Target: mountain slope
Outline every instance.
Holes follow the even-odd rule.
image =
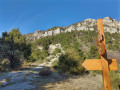
[[[54,27],[44,31],[36,30],[35,33],[26,34],[26,40],[29,41],[34,41],[41,38],[55,35],[61,33],[63,33],[70,32],[75,30],[80,31],[84,31],[82,30],[86,31],[90,30],[88,31],[93,31],[95,30],[96,32],[97,28],[97,24],[95,19],[87,19],[85,20],[84,20],[80,22],[73,24],[69,26],[63,27]],[[104,31],[106,32],[115,33],[120,33],[120,21],[118,21],[109,17],[104,17],[106,18],[103,18],[104,27]]]

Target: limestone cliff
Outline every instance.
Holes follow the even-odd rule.
[[[36,29],[35,33],[26,34],[26,37],[27,41],[34,41],[41,38],[49,36],[52,36],[57,34],[62,33],[70,32],[74,30],[80,31],[81,30],[86,30],[84,31],[91,30],[89,31],[97,30],[97,23],[95,19],[84,19],[86,20],[70,25],[71,26],[61,27],[54,27],[48,30],[43,31],[37,30]],[[105,32],[116,33],[120,33],[120,21],[118,21],[109,17],[105,17],[104,19],[103,17],[104,30]]]

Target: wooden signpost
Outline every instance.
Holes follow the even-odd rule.
[[[97,21],[98,29],[98,33],[97,40],[96,40],[99,53],[99,55],[101,59],[89,59],[85,60],[82,64],[82,66],[88,70],[102,70],[103,82],[104,86],[104,90],[111,90],[111,86],[110,79],[109,70],[118,70],[117,68],[117,64],[116,59],[108,59],[107,56],[106,47],[105,42],[105,38],[103,26],[103,22],[102,19],[98,19]]]

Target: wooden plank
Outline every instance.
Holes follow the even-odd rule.
[[[103,38],[102,40],[102,35],[99,31],[97,37],[96,41],[97,43],[97,46],[100,46],[98,45],[102,42]]]
[[[101,56],[101,59],[102,63],[101,61],[102,67],[103,80],[104,90],[111,90],[111,85],[109,72],[108,63],[107,57],[107,53],[105,51],[105,54]],[[97,22],[98,28],[98,32],[102,32],[100,33],[104,36],[103,37],[104,40],[102,41],[105,46],[105,38],[104,34],[103,23],[102,19],[98,19]],[[105,48],[106,50],[106,47]]]
[[[103,42],[101,42],[98,47],[99,56],[103,55],[104,53],[105,55],[106,48],[105,50],[105,46]]]
[[[106,57],[106,53],[104,56],[101,56],[102,61],[101,59],[102,63],[101,61],[102,65],[102,67],[103,71],[102,69],[103,82],[104,86],[104,90],[111,90],[111,85],[110,78],[108,65],[108,61],[106,59],[107,55]]]
[[[85,60],[82,64],[83,67],[87,70],[102,70],[101,61],[101,59],[89,59]]]
[[[102,62],[101,61],[103,60],[99,59],[89,59],[85,60],[82,64],[82,66],[87,70],[102,70],[102,63],[101,65]],[[109,61],[109,70],[118,70],[117,65],[116,59],[111,59],[107,60]]]
[[[108,59],[109,69],[109,70],[113,70],[114,71],[118,70],[117,64],[117,60],[115,59]]]
[[[101,30],[98,26],[98,35],[96,41],[98,47],[99,55],[100,56],[104,54],[105,54],[105,46],[104,39],[105,41],[104,37],[104,33],[103,30]]]

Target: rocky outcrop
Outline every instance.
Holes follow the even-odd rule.
[[[114,33],[117,32],[115,33],[120,33],[120,21],[118,21],[109,17],[106,17],[103,19],[104,29],[106,32]]]
[[[53,53],[53,51],[57,48],[62,49],[61,44],[59,43],[54,45],[53,44],[49,45],[49,53]]]
[[[34,41],[36,40],[44,37],[56,35],[56,34],[70,32],[75,30],[79,31],[83,30],[86,31],[90,30],[91,31],[97,30],[97,23],[95,19],[86,19],[86,20],[76,23],[66,27],[54,27],[48,30],[44,31],[36,30],[35,33],[27,34],[26,37],[27,41]],[[109,17],[105,17],[104,19],[103,17],[104,30],[105,32],[116,33],[120,33],[120,21],[118,21]]]
[[[30,42],[35,40],[35,36],[34,38],[33,33],[28,33],[30,34],[25,34],[27,42],[28,41],[30,41]]]

